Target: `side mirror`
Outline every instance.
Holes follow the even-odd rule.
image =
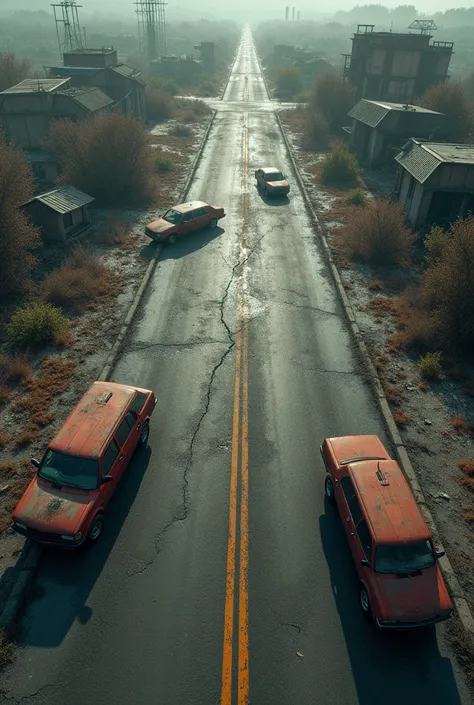
[[[40,466],[40,461],[34,458],[31,458],[31,463],[37,468],[41,467]]]
[[[436,558],[439,559],[446,555],[444,550],[442,551],[437,551],[436,554]]]
[[[370,563],[368,559],[365,558],[361,560],[361,563],[363,566],[370,567]]]
[[[106,475],[102,477],[102,484],[105,484],[114,480],[114,477],[110,475]]]

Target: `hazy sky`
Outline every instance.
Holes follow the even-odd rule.
[[[196,19],[199,15],[216,16],[227,18],[233,18],[241,22],[247,19],[251,22],[262,21],[268,19],[283,18],[286,2],[275,0],[207,0],[199,1],[186,0],[179,2],[168,0],[166,11],[171,20],[179,7],[179,15],[184,10],[189,19]],[[300,9],[302,17],[314,17],[323,13],[331,14],[338,10],[347,10],[358,4],[365,4],[363,0],[337,0],[337,4],[327,0],[321,0],[317,3],[303,0],[298,4],[296,0],[290,0],[290,7],[294,1],[296,9]],[[95,11],[132,15],[134,9],[133,0],[78,0],[78,4],[82,5],[81,13],[88,14]],[[39,9],[51,11],[50,4],[53,0],[0,0],[0,10]],[[455,7],[462,7],[464,3],[453,0],[419,0],[415,5],[419,11],[428,14]],[[389,0],[381,3],[388,7],[394,7],[400,4],[411,4],[413,0]],[[373,3],[378,0],[366,0]]]

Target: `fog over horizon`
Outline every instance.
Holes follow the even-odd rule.
[[[258,4],[251,0],[242,0],[238,3],[221,0],[205,0],[197,5],[185,2],[175,2],[171,0],[166,7],[166,16],[169,21],[189,19],[190,21],[200,19],[232,19],[240,23],[256,24],[260,22],[284,18],[286,2],[277,3],[273,0],[260,0]],[[365,3],[352,0],[339,0],[336,6],[328,0],[316,6],[304,0],[300,4],[293,1],[289,6],[301,11],[301,19],[322,20],[329,20],[339,11],[347,11]],[[108,14],[116,18],[122,15],[123,19],[133,17],[135,8],[132,0],[85,0],[79,2],[81,15]],[[39,11],[52,12],[51,3],[46,0],[0,0],[0,14],[23,11]],[[463,7],[463,5],[455,0],[443,2],[436,0],[421,0],[415,4],[416,11],[428,17],[438,12]],[[394,0],[377,4],[381,6],[391,9],[403,4]]]

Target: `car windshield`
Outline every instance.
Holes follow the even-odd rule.
[[[435,559],[431,542],[427,540],[407,544],[378,546],[375,553],[375,571],[379,573],[385,573],[396,574],[417,571],[431,567],[434,563]]]
[[[98,488],[98,460],[78,457],[57,452],[48,451],[41,464],[38,474],[41,478],[57,485],[77,488],[85,490],[92,490]]]
[[[163,216],[163,219],[170,223],[174,224],[178,224],[181,220],[183,214],[173,209],[168,209]]]
[[[270,182],[280,181],[285,180],[285,178],[283,174],[279,172],[275,173],[271,173],[266,175],[266,180]]]

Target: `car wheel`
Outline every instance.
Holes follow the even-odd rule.
[[[139,445],[144,446],[147,444],[149,435],[149,424],[147,420],[143,425],[141,432],[139,441]]]
[[[362,611],[366,617],[371,618],[371,610],[369,597],[366,589],[364,585],[361,585],[360,589],[359,598],[360,604]]]
[[[211,228],[215,228],[217,225],[218,220],[214,218],[210,220],[210,224],[209,224]]]
[[[168,237],[167,241],[169,245],[173,245],[176,241],[177,237],[176,234],[170,234]]]
[[[335,499],[334,490],[334,486],[332,480],[328,475],[325,480],[325,495],[329,502],[334,503]]]
[[[102,515],[98,514],[94,519],[90,527],[87,538],[90,543],[96,543],[102,533],[104,526],[104,520]]]

